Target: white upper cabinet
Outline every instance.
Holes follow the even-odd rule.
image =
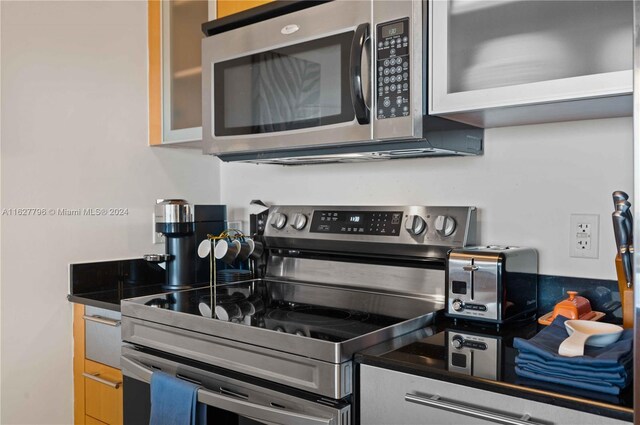
[[[201,43],[203,36],[200,25],[208,19],[208,3],[204,1],[173,1],[163,3],[162,15],[163,21],[163,93],[164,97],[163,108],[164,142],[196,140],[201,140],[202,136],[201,67]]]
[[[510,0],[434,0],[429,3],[429,69],[429,113],[485,127],[597,118],[631,115],[633,21],[632,1],[618,0],[601,1],[589,0],[550,1]]]
[[[211,0],[148,0],[149,48],[149,144],[154,145],[171,145],[201,148],[202,124],[201,43],[204,36],[201,30],[201,25],[215,17],[215,2]]]

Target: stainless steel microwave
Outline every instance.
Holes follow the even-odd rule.
[[[204,153],[218,155],[222,160],[288,164],[354,161],[444,155],[477,155],[483,152],[483,129],[427,115],[427,5],[425,1],[335,0],[331,1],[277,1],[251,10],[203,24],[204,38],[202,44],[203,130]]]

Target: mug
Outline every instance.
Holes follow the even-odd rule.
[[[210,253],[211,249],[211,245],[212,241],[208,239],[204,239],[199,245],[197,249],[197,253],[199,257],[203,259],[207,257]]]
[[[240,242],[240,250],[238,256],[238,260],[243,261],[247,260],[255,249],[255,242],[251,239],[247,238]]]
[[[223,321],[229,321],[242,318],[243,316],[242,312],[238,304],[234,303],[225,303],[216,305],[215,310],[216,318]]]
[[[264,249],[264,247],[262,243],[258,241],[253,241],[254,243],[254,248],[250,254],[250,258],[256,260],[260,259],[263,253]]]
[[[237,240],[230,241],[223,239],[216,244],[215,249],[215,258],[221,260],[226,263],[231,264],[235,260],[238,255],[240,251],[240,242]]]

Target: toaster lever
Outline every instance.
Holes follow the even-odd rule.
[[[471,260],[471,264],[463,266],[463,270],[467,272],[470,272],[470,292],[471,300],[475,299],[474,298],[474,289],[475,283],[474,281],[475,273],[479,268],[478,266],[474,264],[476,260],[472,258]]]

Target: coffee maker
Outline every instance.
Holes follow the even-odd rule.
[[[166,277],[164,288],[169,291],[188,289],[198,284],[209,282],[210,272],[210,258],[200,258],[197,254],[197,249],[200,242],[206,239],[208,234],[217,235],[226,229],[226,205],[192,205],[182,199],[162,199],[157,201],[155,209],[156,219],[156,232],[161,233],[165,236],[166,254],[159,254],[145,255],[145,259],[152,262],[165,263]]]

